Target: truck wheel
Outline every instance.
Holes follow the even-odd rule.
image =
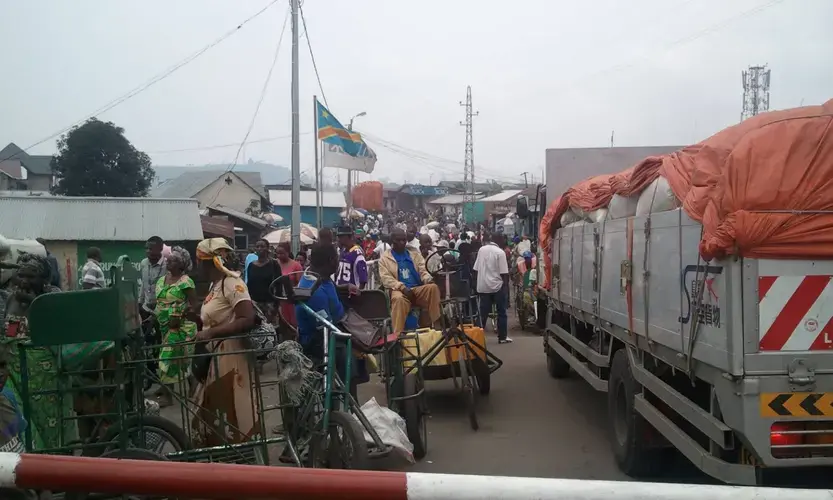
[[[546,350],[547,354],[547,367],[549,375],[553,378],[560,379],[568,377],[570,372],[570,366],[557,352],[548,346]]]
[[[622,349],[615,353],[610,370],[608,393],[608,420],[610,428],[610,438],[616,460],[621,471],[628,475],[636,478],[655,475],[658,471],[661,462],[657,457],[657,450],[652,450],[645,447],[645,440],[649,430],[649,425],[642,416],[637,413],[634,407],[634,397],[639,391],[639,387],[632,374],[626,351]]]

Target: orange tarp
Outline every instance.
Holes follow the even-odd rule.
[[[367,181],[359,184],[352,189],[352,203],[354,207],[364,209],[370,211],[381,211],[383,208],[383,186],[381,182],[375,181]]]
[[[576,184],[551,203],[539,227],[540,246],[545,249],[545,283],[549,284],[551,237],[559,226],[560,218],[570,206],[589,211],[606,206],[614,194],[628,196],[638,193],[659,176],[663,176],[689,216],[703,224],[700,252],[704,259],[709,260],[732,254],[760,258],[833,258],[833,99],[824,104],[761,114],[726,129],[701,142],[668,155],[648,158],[619,174],[597,176]]]

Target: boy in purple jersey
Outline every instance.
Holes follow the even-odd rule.
[[[362,290],[368,281],[367,265],[361,247],[356,243],[352,228],[348,226],[340,226],[337,231],[338,242],[339,246],[339,263],[338,270],[336,274],[336,284],[340,285],[353,284]]]

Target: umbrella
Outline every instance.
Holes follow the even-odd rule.
[[[273,231],[265,235],[264,237],[270,244],[287,243],[291,241],[291,226],[284,226]],[[314,227],[305,223],[301,223],[300,240],[302,244],[312,244],[318,239],[318,230]]]
[[[356,219],[363,218],[366,216],[356,209],[353,209],[350,214],[350,217]],[[340,213],[340,217],[347,217],[347,210],[345,210]]]
[[[282,243],[291,243],[291,230],[287,228],[283,228],[281,229],[277,229],[263,236],[271,245],[276,245]],[[315,240],[306,236],[302,231],[300,240],[302,244],[313,244]]]
[[[267,222],[272,225],[277,225],[277,223],[282,222],[283,218],[279,215],[274,213],[263,213],[262,215],[261,213],[261,218]]]

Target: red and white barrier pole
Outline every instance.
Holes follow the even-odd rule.
[[[223,464],[212,464],[104,459],[58,456],[0,453],[0,488],[144,495],[208,499],[330,500],[334,498],[356,500],[527,500],[771,500],[831,500],[833,490],[816,490],[578,480],[390,472],[346,471]]]

